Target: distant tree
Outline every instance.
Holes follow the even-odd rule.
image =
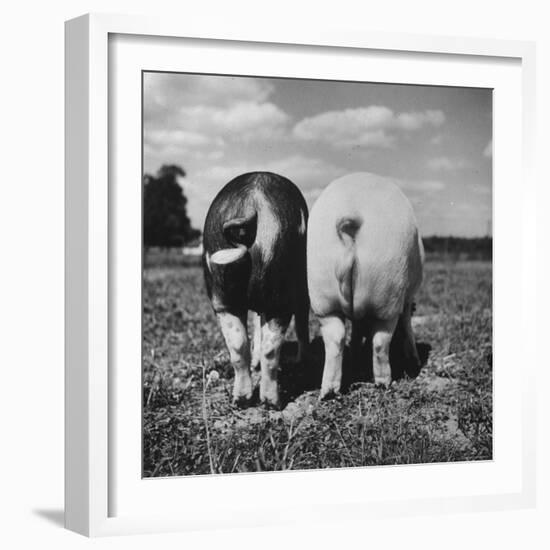
[[[179,165],[162,165],[155,176],[145,174],[143,180],[144,189],[143,220],[144,242],[145,247],[177,247],[197,238],[200,234],[199,230],[192,228],[190,220],[187,214],[187,200],[182,188],[177,181],[177,177],[185,177],[185,172]]]

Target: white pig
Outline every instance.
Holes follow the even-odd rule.
[[[312,311],[319,317],[325,348],[325,360],[320,398],[325,398],[341,391],[342,365],[345,336],[345,318],[352,321],[352,350],[366,337],[372,341],[374,382],[387,387],[391,382],[391,370],[389,360],[389,347],[398,322],[402,323],[404,336],[403,341],[405,356],[413,368],[420,365],[411,324],[413,298],[422,281],[424,250],[411,204],[398,187],[388,179],[368,173],[356,173],[335,180],[322,193],[311,210],[307,234],[307,263],[308,285]]]

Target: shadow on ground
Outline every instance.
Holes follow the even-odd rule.
[[[59,527],[64,527],[64,511],[61,509],[36,509],[32,512],[37,516]]]
[[[282,364],[279,378],[282,408],[305,392],[320,389],[324,362],[324,344],[322,339],[319,335],[310,344],[305,361],[301,364],[292,363],[292,358],[296,356],[297,348],[297,342],[284,342],[282,350]],[[367,342],[361,349],[359,357],[353,361],[350,346],[346,345],[344,351],[342,381],[342,392],[346,393],[352,384],[358,382],[373,382],[372,349]],[[415,378],[420,374],[422,368],[426,365],[431,348],[430,343],[416,342],[417,349],[421,363],[420,367],[411,367],[401,350],[395,339],[390,348],[390,362],[392,370],[392,380],[398,380],[404,377]]]

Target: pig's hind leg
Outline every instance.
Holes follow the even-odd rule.
[[[295,327],[298,344],[297,354],[295,360],[298,364],[304,360],[307,349],[309,345],[309,300],[303,300],[301,304],[297,307],[295,314]]]
[[[279,408],[280,402],[278,379],[281,349],[290,319],[290,315],[282,317],[271,317],[268,315],[263,315],[261,332],[262,336],[261,341],[261,352],[260,361],[261,367],[260,390],[260,401],[267,407]]]
[[[325,348],[325,360],[323,372],[321,390],[319,398],[324,399],[331,397],[340,392],[342,377],[342,368],[345,338],[345,322],[341,317],[333,315],[320,318],[321,332]]]
[[[230,356],[230,360],[235,372],[233,392],[233,403],[238,406],[246,406],[251,401],[253,389],[250,368],[250,353],[246,322],[246,314],[238,316],[228,312],[219,312],[217,316]]]
[[[252,339],[253,343],[252,346],[252,358],[251,365],[252,369],[256,370],[260,370],[261,356],[261,314],[252,311],[253,322],[252,327],[253,335]]]
[[[391,368],[389,358],[389,353],[391,340],[398,321],[398,317],[390,320],[377,320],[373,322],[372,329],[373,374],[375,384],[386,387],[390,386],[392,379]]]
[[[412,314],[414,310],[414,305],[412,301],[405,304],[404,310],[401,316],[401,321],[404,331],[404,348],[406,361],[405,370],[409,375],[413,377],[417,376],[421,368],[421,362],[416,345],[415,337],[412,327]]]

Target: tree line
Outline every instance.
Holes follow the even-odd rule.
[[[491,236],[470,238],[463,237],[443,236],[430,236],[428,237],[423,237],[424,248],[427,256],[439,256],[455,258],[463,257],[469,259],[488,260],[492,260],[493,241]]]
[[[155,175],[145,174],[143,180],[143,239],[145,248],[154,247],[169,248],[182,246],[198,239],[202,231],[193,227],[187,213],[187,199],[182,188],[178,183],[178,177],[185,177],[186,173],[182,167],[175,165],[163,165]]]

